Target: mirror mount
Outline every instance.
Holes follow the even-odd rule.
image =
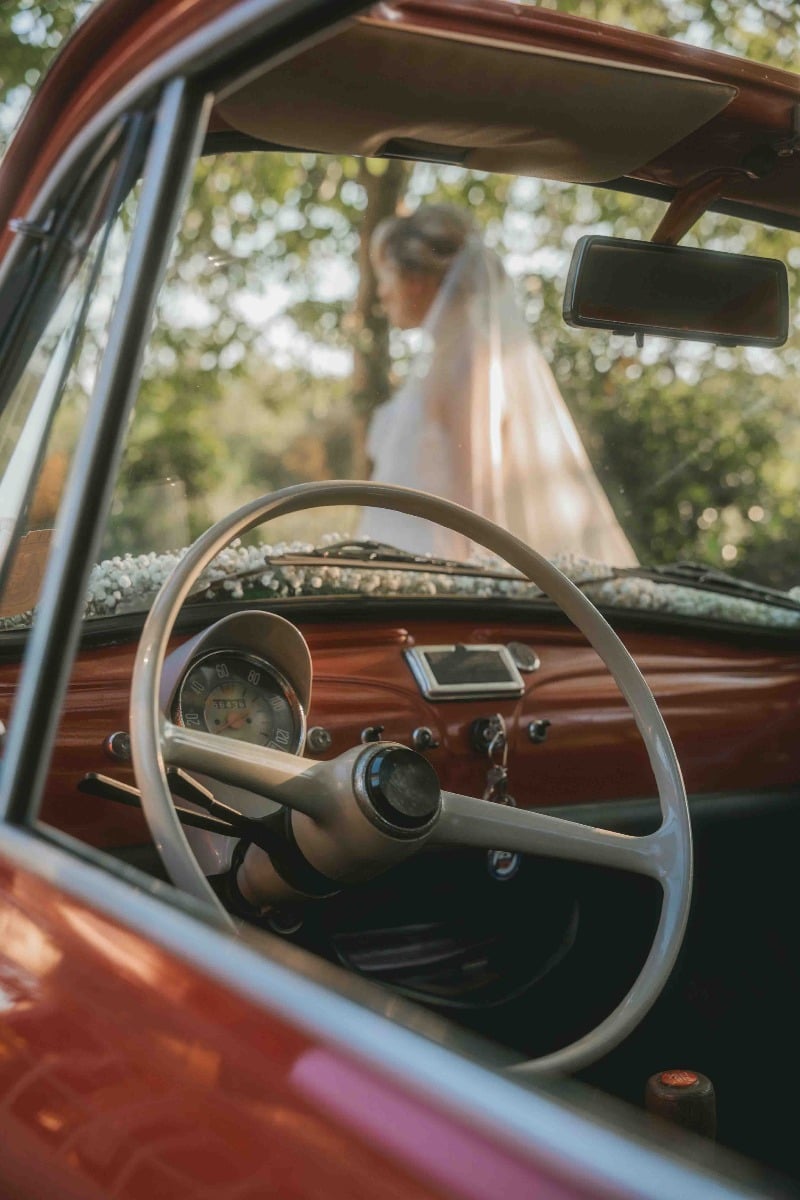
[[[651,239],[654,244],[676,245],[700,217],[723,192],[726,183],[732,179],[754,182],[772,173],[780,159],[800,154],[800,103],[796,103],[792,110],[792,127],[787,137],[753,147],[744,157],[739,166],[713,168],[694,178],[677,191]]]
[[[759,173],[745,167],[713,169],[697,177],[677,191],[651,239],[652,243],[675,246],[709,207],[722,193],[727,182],[733,177],[754,181],[760,177]]]

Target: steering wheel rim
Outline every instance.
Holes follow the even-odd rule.
[[[292,486],[249,502],[208,529],[184,554],[160,589],[146,621],[137,652],[131,687],[130,720],[133,765],[147,822],[174,884],[207,903],[218,923],[229,930],[235,928],[198,865],[175,812],[166,777],[165,748],[177,765],[179,748],[172,744],[179,731],[159,710],[159,684],[168,641],[180,608],[200,573],[230,541],[266,521],[314,507],[370,505],[434,521],[489,549],[534,582],[582,632],[603,661],[626,701],[643,740],[656,781],[662,820],[657,832],[641,837],[627,837],[527,810],[509,808],[446,792],[441,793],[441,814],[429,840],[446,844],[493,846],[616,867],[657,878],[663,893],[661,915],[647,958],[627,995],[598,1026],[568,1046],[511,1068],[518,1074],[532,1076],[582,1068],[610,1051],[640,1022],[663,988],[679,952],[688,919],[692,882],[692,840],[686,793],[674,748],[655,699],[628,651],[591,601],[549,561],[494,523],[450,501],[410,489],[368,482],[333,481]],[[302,781],[304,768],[324,765],[293,757],[290,765],[295,784]],[[181,764],[190,766],[198,751],[184,745]],[[262,748],[250,747],[248,756],[256,760]],[[195,743],[214,737],[192,733]],[[222,749],[214,746],[214,757],[223,756]]]

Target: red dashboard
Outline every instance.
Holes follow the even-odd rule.
[[[501,712],[509,734],[509,790],[521,806],[542,807],[654,796],[655,789],[646,756],[628,708],[596,653],[574,629],[548,622],[479,624],[465,620],[414,620],[402,625],[373,619],[333,624],[307,623],[303,628],[313,659],[313,686],[307,727],[325,729],[331,746],[316,757],[331,757],[358,743],[364,731],[382,727],[382,738],[411,745],[414,730],[428,728],[438,746],[425,752],[447,789],[481,795],[486,783],[487,757],[472,746],[473,722]],[[796,652],[771,644],[744,649],[732,641],[635,630],[621,633],[656,696],[676,746],[690,794],[786,787],[800,774],[800,751],[794,718],[800,687],[800,664]],[[135,811],[78,793],[77,785],[88,770],[133,782],[130,766],[113,758],[105,746],[110,733],[127,729],[129,689],[136,645],[132,642],[82,651],[75,665],[41,815],[49,823],[96,846],[124,846],[150,841],[142,816]],[[517,697],[433,701],[423,696],[403,652],[418,645],[506,643],[520,641],[538,653],[540,668],[524,675],[524,695]],[[0,716],[8,716],[17,672],[16,664],[0,667]],[[544,740],[532,740],[528,729],[535,722],[549,722]]]

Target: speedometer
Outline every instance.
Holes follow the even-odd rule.
[[[293,688],[277,670],[262,659],[235,651],[220,650],[209,653],[192,664],[181,682],[175,704],[174,717],[178,724],[238,740],[295,753],[302,747],[305,731],[305,717]]]

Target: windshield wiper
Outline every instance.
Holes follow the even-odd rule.
[[[575,585],[582,588],[616,579],[633,578],[649,579],[659,583],[668,583],[723,594],[796,611],[800,610],[800,602],[783,591],[736,578],[715,567],[691,561],[677,561],[673,563],[623,568],[614,568],[604,575],[577,581]]]
[[[290,562],[295,565],[299,563],[314,563],[320,560],[333,560],[355,566],[388,565],[394,564],[400,567],[419,570],[432,570],[438,573],[480,576],[490,578],[523,578],[511,568],[503,570],[410,552],[387,543],[367,539],[363,540],[344,540],[299,553],[283,553],[278,556],[270,556],[268,561],[272,563]]]
[[[279,554],[265,556],[265,566],[247,570],[236,577],[242,578],[263,573],[264,569],[272,565],[312,566],[327,562],[363,569],[379,565],[419,571],[432,571],[436,573],[506,579],[525,578],[511,568],[505,570],[413,553],[382,542],[367,540],[345,540],[324,546],[319,546],[303,551],[283,551]]]
[[[335,542],[328,545],[315,547],[299,556],[315,559],[329,559],[377,562],[420,563],[443,565],[450,560],[432,558],[401,549],[390,544],[368,539],[362,540],[354,539]],[[295,559],[296,555],[283,553],[279,556],[271,557],[270,561],[284,561],[288,558]]]
[[[300,551],[283,550],[276,554],[265,554],[264,562],[255,567],[250,566],[234,573],[227,573],[219,579],[204,580],[197,591],[204,593],[236,580],[257,579],[272,568],[297,567],[345,566],[357,570],[369,570],[378,567],[394,567],[399,570],[415,572],[431,572],[444,575],[526,582],[524,576],[510,568],[506,570],[413,553],[379,541],[346,539],[341,541]],[[195,593],[192,599],[202,598]]]

